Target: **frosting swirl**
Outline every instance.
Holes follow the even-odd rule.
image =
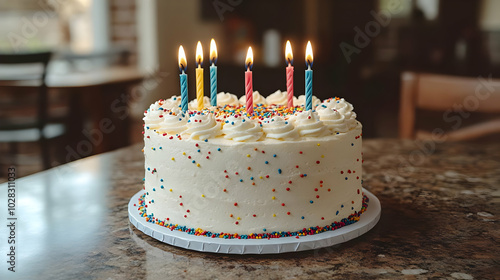
[[[195,99],[188,103],[188,109],[193,111],[198,110],[198,103],[196,97]],[[203,102],[204,108],[207,108],[211,106],[210,99],[208,96],[204,96],[203,98]]]
[[[164,114],[163,119],[163,120],[160,124],[159,132],[163,132],[169,134],[179,134],[185,130],[187,129],[187,119],[184,113],[181,112],[178,108],[174,108],[169,112]]]
[[[295,126],[298,131],[300,136],[317,137],[326,135],[328,132],[322,121],[319,120],[318,112],[312,112],[312,110],[308,111],[304,111],[299,113],[293,117],[293,121]]]
[[[277,91],[269,95],[266,99],[266,100],[268,104],[281,105],[287,105],[287,92],[285,91],[283,92],[279,90],[277,90]]]
[[[299,135],[296,129],[291,122],[285,121],[284,117],[278,116],[272,117],[274,118],[264,120],[263,129],[266,134],[266,138],[272,138],[280,140],[292,140],[297,139]]]
[[[260,139],[263,134],[261,126],[257,121],[249,119],[240,115],[235,115],[227,118],[223,126],[222,131],[225,139],[231,139],[235,141],[243,142],[248,141],[256,141]]]
[[[218,94],[219,107],[209,107],[210,98],[204,95],[204,101],[207,108],[200,112],[182,112],[180,107],[181,99],[178,95],[168,99],[155,102],[144,112],[145,136],[149,136],[151,132],[184,135],[189,139],[202,140],[221,136],[225,139],[242,142],[249,141],[259,141],[269,138],[281,140],[292,140],[302,137],[320,137],[329,135],[333,133],[343,133],[355,128],[358,124],[353,106],[342,98],[331,98],[326,100],[318,106],[319,99],[313,97],[314,110],[304,111],[300,109],[287,110],[283,107],[287,102],[287,93],[278,90],[270,95],[265,100],[256,90],[253,94],[256,104],[262,104],[251,117],[244,114],[244,106],[239,105],[240,101],[245,101],[245,95],[239,101],[234,94],[222,92]],[[295,98],[295,105],[298,106],[305,101],[305,95]],[[189,104],[190,109],[197,110],[197,100],[192,100]]]
[[[181,103],[181,97],[179,96],[173,96],[168,99],[164,100],[163,103],[162,107],[165,109],[170,109],[179,108],[179,107]]]
[[[331,132],[346,132],[350,129],[349,128],[346,123],[344,115],[341,114],[335,109],[319,106],[318,109],[318,113],[320,117],[320,119],[326,126]]]
[[[221,106],[228,105],[239,105],[239,101],[236,95],[229,93],[228,93],[221,92],[217,94],[217,105]]]
[[[163,100],[160,100],[156,102],[150,105],[150,106],[144,113],[144,118],[143,118],[145,125],[146,128],[152,128],[154,129],[159,127],[159,123],[163,120],[162,119],[164,112],[164,110],[162,106],[163,104]]]
[[[216,122],[215,118],[213,114],[207,114],[199,113],[194,115],[190,117],[187,123],[187,130],[185,130],[185,133],[190,135],[190,139],[201,140],[210,139],[208,138],[213,138],[221,134],[221,123]]]
[[[349,130],[355,127],[356,127],[356,119],[357,115],[356,114],[353,110],[354,109],[352,105],[343,98],[339,99],[340,98],[330,98],[332,99],[325,100],[321,106],[322,107],[323,107],[329,108],[337,110],[340,114],[344,116],[346,124]]]
[[[266,100],[258,91],[254,91],[253,94],[253,103],[254,105],[261,104],[267,105],[268,104]],[[242,105],[246,105],[246,95],[243,95],[239,100],[240,104]]]
[[[300,95],[298,98],[294,97],[294,106],[305,106],[305,102],[306,100],[305,95]],[[317,106],[321,104],[321,100],[316,97],[317,96],[312,96],[312,101],[313,109]]]

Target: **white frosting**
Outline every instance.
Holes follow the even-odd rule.
[[[146,134],[151,138],[145,138],[145,180],[144,188],[147,214],[167,224],[177,224],[181,227],[198,228],[216,233],[222,232],[244,234],[295,231],[315,226],[323,226],[338,222],[362,208],[361,124],[357,124],[355,128],[345,133],[329,135],[320,137],[300,138],[295,141],[279,141],[267,138],[258,142],[239,142],[221,137],[212,138],[207,142],[186,137],[172,139],[147,129]],[[207,115],[197,115],[197,119],[210,119]]]
[[[221,124],[215,121],[215,117],[211,114],[207,114],[199,113],[201,114],[196,114],[190,117],[187,124],[187,130],[185,130],[185,134],[190,135],[190,139],[201,140],[210,139],[208,138],[213,138],[221,134]]]
[[[249,119],[240,115],[232,116],[228,117],[223,125],[222,131],[225,139],[231,139],[235,141],[243,142],[252,141],[256,141],[260,139],[263,134],[261,126],[257,121]]]
[[[300,136],[311,137],[318,137],[326,135],[329,132],[324,125],[322,121],[319,120],[318,112],[313,112],[310,110],[308,111],[304,111],[297,114],[292,118],[294,124],[298,131]]]
[[[261,125],[258,119],[250,119],[239,114],[230,116],[218,115],[219,121],[209,112],[185,115],[176,106],[172,109],[166,107],[175,104],[178,100],[167,100],[153,103],[145,114],[145,197],[147,213],[160,221],[190,228],[199,228],[216,233],[222,232],[244,234],[287,231],[295,231],[314,226],[324,226],[344,219],[362,208],[361,124],[355,120],[356,115],[351,104],[342,99],[338,100],[331,99],[326,101],[314,111],[299,112],[288,117],[276,116],[264,120]],[[176,133],[180,137],[171,137]]]
[[[292,123],[286,120],[280,116],[276,116],[272,118],[265,119],[263,123],[263,129],[266,134],[266,137],[281,140],[291,140],[298,139],[299,135],[296,129]]]
[[[144,120],[145,125],[146,129],[147,127],[155,129],[159,127],[159,123],[162,122],[162,119],[164,112],[162,105],[163,103],[162,101],[158,101],[150,105],[149,109],[145,111],[143,120]]]
[[[161,133],[186,135],[190,139],[208,139],[222,136],[226,139],[238,142],[251,141],[262,141],[268,138],[284,141],[307,137],[319,137],[333,133],[344,133],[357,127],[356,115],[351,104],[342,99],[327,99],[321,105],[316,107],[316,111],[301,112],[286,117],[276,116],[265,119],[263,123],[246,118],[237,117],[233,115],[217,115],[218,121],[212,112],[206,112],[189,117],[187,112],[185,116],[176,104],[180,104],[180,99],[177,95],[169,99],[157,101],[151,105],[144,115],[145,129],[157,130]],[[236,103],[236,96],[228,93],[219,93],[222,102]],[[268,97],[273,102],[282,102],[278,100],[286,95],[286,92],[277,91]],[[191,109],[197,105],[195,99],[189,103]],[[261,98],[258,92],[254,92],[254,96]],[[221,123],[226,124],[223,129]],[[208,102],[208,96],[204,100]],[[230,123],[235,125],[226,125]]]
[[[268,104],[266,100],[258,91],[254,91],[253,94],[253,105],[255,106],[258,104],[262,104],[266,105]],[[246,105],[246,95],[243,95],[239,100],[240,104],[242,105]]]
[[[173,96],[168,99],[164,100],[163,103],[162,108],[167,109],[169,109],[180,108],[181,100],[181,96]]]
[[[305,95],[300,95],[298,98],[294,97],[294,106],[305,106],[305,102],[306,100]],[[321,100],[316,97],[317,96],[312,96],[312,102],[313,108],[321,104]]]
[[[349,130],[349,129],[345,121],[345,117],[336,110],[331,108],[325,108],[320,106],[319,108],[318,106],[318,113],[320,117],[320,119],[328,128],[331,132],[345,132]]]
[[[336,100],[338,99],[331,99],[325,100],[321,105],[321,106],[317,108],[319,110],[326,107],[330,109],[334,109],[344,117],[344,121],[347,127],[347,130],[351,129],[355,127],[356,127],[357,123],[356,119],[357,115],[356,114],[353,110],[354,109],[352,105],[343,98]],[[346,130],[340,131],[338,132],[342,132],[346,131]]]
[[[188,109],[191,110],[198,110],[198,104],[197,99],[193,99],[192,101],[188,103]],[[203,108],[209,108],[211,106],[210,99],[208,96],[204,96],[203,99],[204,104]]]
[[[162,107],[164,100],[160,100],[150,105],[150,106],[146,112],[152,112],[156,111],[163,110],[163,107]]]
[[[279,90],[277,90],[277,91],[271,94],[266,98],[267,104],[283,105],[287,105],[288,104],[287,92],[285,91],[283,92]]]
[[[217,94],[217,104],[218,106],[231,105],[239,105],[239,101],[236,95],[229,93],[228,93],[221,92]]]
[[[173,109],[167,113],[166,111],[164,115],[163,116],[163,120],[160,124],[159,131],[160,133],[175,134],[179,134],[187,129],[187,117],[177,108]]]

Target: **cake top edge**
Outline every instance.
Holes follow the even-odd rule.
[[[355,128],[358,124],[353,106],[342,98],[330,98],[323,101],[313,96],[312,100],[313,110],[304,110],[305,96],[294,97],[294,107],[287,108],[287,93],[279,90],[265,98],[256,91],[253,95],[255,105],[253,114],[247,115],[245,107],[245,96],[238,99],[236,95],[222,92],[217,94],[217,106],[206,107],[199,111],[195,110],[198,106],[196,98],[189,103],[189,111],[181,112],[181,99],[178,95],[167,99],[161,99],[153,104],[144,112],[145,133],[154,132],[163,136],[174,135],[178,138],[186,138],[198,140],[203,140],[218,137],[223,137],[227,139],[241,142],[254,141],[260,141],[268,138],[280,140],[294,140],[306,137],[318,137],[336,134],[344,133]],[[210,104],[210,99],[205,96],[203,101],[205,106]]]

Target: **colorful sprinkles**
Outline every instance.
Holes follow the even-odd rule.
[[[360,211],[352,214],[338,222],[337,221],[325,226],[315,226],[294,231],[275,231],[267,233],[267,231],[264,227],[263,233],[254,233],[246,235],[240,235],[236,233],[228,233],[224,232],[216,233],[197,228],[191,228],[172,223],[167,223],[171,219],[167,218],[163,221],[155,218],[153,214],[148,215],[146,212],[147,204],[146,206],[145,195],[140,196],[138,205],[138,209],[140,216],[145,218],[147,222],[153,223],[167,228],[173,231],[174,230],[184,232],[191,235],[200,236],[204,236],[213,238],[236,239],[266,239],[286,237],[296,237],[316,234],[334,230],[341,228],[359,221],[361,214],[365,212],[368,206],[369,198],[363,194],[362,207]],[[305,217],[301,215],[301,219],[305,219]],[[272,215],[276,218],[276,213]],[[187,219],[187,214],[183,216]],[[286,213],[289,215],[292,213],[288,212]],[[232,213],[229,217],[233,217]],[[335,213],[338,215],[339,211]],[[235,224],[239,223],[237,220]]]

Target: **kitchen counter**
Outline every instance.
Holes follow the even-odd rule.
[[[1,261],[0,279],[209,279],[266,278],[317,279],[373,279],[377,278],[414,279],[492,279],[499,276],[500,254],[500,228],[498,223],[500,195],[500,144],[445,143],[441,144],[390,139],[363,140],[364,160],[364,187],[378,197],[382,206],[381,220],[372,230],[358,238],[336,246],[310,251],[277,255],[225,255],[194,252],[164,244],[142,233],[129,223],[127,205],[130,198],[143,187],[144,161],[140,144],[83,159],[26,177],[15,180],[16,206],[14,216],[7,216],[7,183],[0,185],[0,220],[7,225],[9,217],[16,217],[16,272],[8,271],[7,255],[9,230],[5,225],[0,227]]]

